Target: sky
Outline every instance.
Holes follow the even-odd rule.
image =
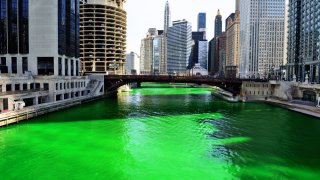
[[[166,0],[127,0],[125,5],[125,9],[127,12],[127,52],[135,52],[140,55],[140,46],[141,40],[145,37],[147,32],[149,28],[156,28],[162,31],[164,22],[164,11]],[[214,32],[214,20],[219,8],[222,15],[223,21],[223,32],[225,25],[225,20],[229,15],[235,11],[235,0],[169,0],[171,11],[171,21],[177,20],[184,19],[192,23],[193,32],[197,30],[197,17],[199,12],[207,12],[207,39],[209,40],[213,38]]]

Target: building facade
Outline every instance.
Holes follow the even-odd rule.
[[[0,113],[16,110],[17,103],[21,103],[28,107],[36,105],[39,107],[43,104],[67,100],[65,101],[88,97],[95,94],[89,86],[91,82],[89,78],[79,76],[80,69],[79,52],[79,0],[49,0],[45,1],[31,0],[0,0],[0,17],[1,21],[0,42],[0,57],[1,61],[0,72]],[[103,93],[103,83],[93,85],[100,91]]]
[[[220,36],[222,33],[222,17],[220,13],[220,12],[219,8],[216,16],[215,19],[215,32],[214,37]]]
[[[139,75],[140,73],[140,59],[139,55],[134,52],[132,52],[126,55],[126,64],[124,66],[126,76],[127,75]]]
[[[240,10],[241,14],[240,19],[240,42],[241,46],[240,69],[240,75],[244,78],[267,78],[270,76],[270,72],[281,67],[284,63],[285,31],[285,0],[240,0]]]
[[[239,73],[240,59],[240,9],[236,9],[235,13],[231,13],[234,15],[230,15],[227,19],[226,38],[226,53],[225,76],[229,78],[234,78],[238,77]],[[236,2],[236,7],[240,7],[237,5],[241,2],[238,0]]]
[[[189,69],[193,67],[195,64],[199,63],[203,68],[207,70],[208,68],[208,42],[205,38],[205,32],[192,32],[193,47],[192,50],[192,57],[188,67]]]
[[[187,72],[187,68],[190,61],[192,49],[192,43],[193,45],[192,36],[192,27],[190,23],[188,21],[184,20],[178,20],[180,21],[175,21],[173,22],[173,26],[168,29],[168,35],[167,39],[168,45],[167,53],[168,51],[167,68],[169,74],[184,74]]]
[[[168,29],[172,26],[171,15],[171,11],[169,1],[167,0],[165,7],[164,16],[164,21],[163,38],[162,48],[163,56],[162,54],[163,62],[162,66],[163,70],[162,74],[167,74],[167,70],[168,52],[168,39],[167,41],[168,35]]]
[[[124,0],[83,0],[80,7],[80,30],[81,36],[80,40],[81,62],[82,63],[81,72],[89,74],[95,73],[104,74],[123,74],[123,67],[125,63],[126,55],[126,13],[124,9]]]
[[[288,40],[288,63],[287,65],[288,79],[303,82],[307,80],[311,82],[320,83],[320,2],[318,1],[304,0],[306,1],[298,0],[290,0],[289,3]]]
[[[140,52],[140,57],[141,55],[140,62],[140,70],[141,74],[166,74],[166,65],[164,57],[164,35],[159,35],[160,30],[158,32],[156,28],[150,28],[148,31],[146,38],[142,39],[141,43]]]

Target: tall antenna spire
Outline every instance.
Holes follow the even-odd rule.
[[[166,35],[169,27],[171,27],[171,14],[169,2],[168,0],[166,2],[165,8],[164,21],[164,35]]]
[[[221,16],[220,9],[218,9],[217,16]]]

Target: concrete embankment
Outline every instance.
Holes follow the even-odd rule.
[[[268,99],[268,100],[262,102],[265,102],[269,104],[279,106],[288,109],[292,111],[298,112],[307,115],[312,116],[318,118],[320,118],[320,108],[311,106],[298,104],[292,103],[291,103],[288,101],[284,101],[272,99]]]
[[[21,121],[25,120],[50,113],[68,108],[88,102],[92,101],[106,97],[107,96],[97,96],[95,97],[89,97],[91,98],[85,97],[79,98],[75,98],[71,100],[64,100],[52,103],[48,103],[30,107],[25,108],[21,110],[4,113],[0,114],[0,127],[10,125],[8,124],[18,123]]]

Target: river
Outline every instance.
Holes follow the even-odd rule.
[[[0,129],[0,179],[109,179],[239,179],[320,179],[320,120],[284,109],[261,103],[242,103],[232,104],[212,97],[209,88],[193,88],[183,85],[155,84],[147,83],[129,93],[120,93],[117,97],[100,100],[23,122]]]

